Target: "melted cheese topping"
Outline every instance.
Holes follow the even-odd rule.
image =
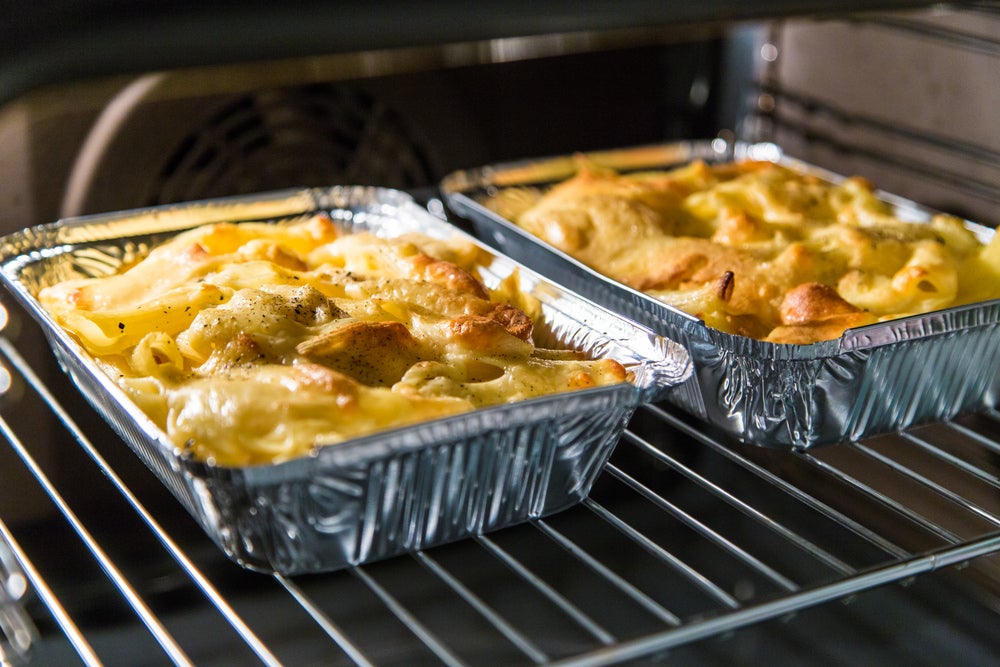
[[[385,429],[541,395],[626,381],[625,369],[612,359],[590,360],[575,352],[536,349],[531,340],[537,304],[519,290],[513,274],[492,293],[473,275],[481,251],[471,243],[447,243],[417,235],[385,240],[366,234],[340,234],[330,220],[320,216],[293,224],[219,224],[193,229],[152,250],[146,258],[115,276],[67,281],[42,290],[38,299],[177,445],[201,459],[227,465],[274,463],[303,455],[317,445],[335,443]]]
[[[623,175],[582,162],[578,175],[545,191],[533,188],[508,188],[483,203],[541,239],[604,274],[703,319],[706,324],[730,333],[780,343],[806,344],[838,337],[848,328],[1000,297],[1000,234],[984,247],[958,218],[940,215],[923,225],[896,219],[890,207],[875,196],[872,185],[859,177],[832,184],[770,162],[739,162],[711,166],[699,161],[678,169]]]

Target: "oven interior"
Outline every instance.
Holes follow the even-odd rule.
[[[36,327],[5,294],[0,409],[0,664],[358,664],[758,664],[764,660],[796,664],[994,664],[1000,648],[995,630],[1000,605],[1000,413],[994,410],[892,434],[805,451],[787,452],[746,446],[663,404],[640,407],[588,500],[561,514],[477,538],[335,573],[288,578],[248,572],[230,562],[85,401],[59,369]],[[1000,221],[1000,4],[982,3],[869,11],[837,3],[749,17],[730,7],[730,21],[663,3],[666,10],[622,24],[589,6],[568,17],[518,5],[534,23],[496,20],[495,34],[465,16],[463,41],[428,30],[425,39],[381,49],[385,34],[306,54],[277,50],[269,58],[229,57],[176,56],[175,67],[109,67],[15,91],[0,109],[0,222],[5,232],[66,217],[296,186],[372,183],[406,190],[445,215],[435,184],[452,170],[523,158],[713,136],[776,142],[790,154],[840,173],[865,175],[892,193],[995,227]],[[449,19],[445,2],[402,33]],[[383,20],[389,34],[407,21]]]

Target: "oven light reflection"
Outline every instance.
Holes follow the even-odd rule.
[[[4,584],[10,598],[16,601],[22,598],[27,591],[27,580],[24,575],[15,572],[10,574],[6,579]]]

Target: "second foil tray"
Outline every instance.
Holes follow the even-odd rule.
[[[726,333],[707,326],[699,319],[603,275],[489,209],[486,202],[503,188],[528,186],[542,189],[575,175],[578,164],[577,156],[568,155],[534,160],[522,160],[453,172],[439,186],[450,210],[473,224],[477,236],[512,257],[568,288],[683,344],[692,357],[695,374],[667,398],[671,403],[746,442],[769,447],[803,449],[901,429],[920,422],[946,420],[963,413],[996,406],[1000,394],[1000,299],[848,330],[841,338],[808,345],[777,344]],[[594,163],[623,172],[674,168],[700,159],[710,164],[747,159],[773,161],[832,182],[843,177],[789,157],[774,143],[732,143],[717,139],[625,148],[585,154]],[[918,225],[936,213],[911,201],[879,192],[898,217]],[[966,226],[983,242],[993,238],[993,229],[966,221]]]

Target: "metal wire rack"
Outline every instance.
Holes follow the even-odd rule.
[[[1000,413],[995,411],[858,442],[803,452],[785,452],[742,446],[663,406],[640,408],[588,501],[556,516],[466,541],[336,573],[289,578],[248,572],[229,562],[83,401],[42,350],[31,351],[38,334],[15,314],[0,352],[7,379],[0,405],[0,431],[13,456],[0,479],[27,478],[50,511],[41,519],[0,524],[9,553],[4,571],[19,573],[23,628],[16,638],[4,624],[4,665],[37,660],[39,664],[447,664],[598,665],[681,657],[689,647],[710,645],[691,663],[738,663],[740,630],[777,618],[787,634],[810,609],[900,582],[890,589],[906,596],[905,610],[924,594],[926,605],[950,604],[949,619],[966,614],[966,665],[995,655],[1000,646],[988,628],[997,609],[995,552],[1000,551]],[[926,573],[947,571],[945,585],[920,595]],[[949,601],[958,591],[979,597],[970,613]],[[0,520],[12,510],[0,504]]]

